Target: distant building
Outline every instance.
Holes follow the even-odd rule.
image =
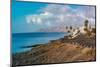
[[[70,29],[70,33],[72,34],[69,35],[69,39],[75,38],[76,37],[81,34],[84,34],[90,36],[94,33],[95,33],[96,30],[94,29],[96,28],[92,28],[90,24],[89,26],[89,21],[87,20],[86,19],[83,26],[76,29],[72,28],[74,29]]]

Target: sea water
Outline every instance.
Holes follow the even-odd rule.
[[[33,33],[13,33],[12,36],[12,48],[11,46],[12,50],[12,53],[14,53],[18,52],[16,53],[26,51],[30,49],[31,48],[21,48],[25,46],[30,46],[35,45],[48,43],[50,40],[55,40],[61,38],[63,38],[66,34],[67,36],[67,33],[59,32],[37,32]]]

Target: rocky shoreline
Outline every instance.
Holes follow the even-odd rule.
[[[72,39],[68,39],[68,36],[66,36],[63,38],[61,38],[57,40],[52,40],[48,43],[40,45],[34,46],[27,46],[22,48],[30,48],[32,49],[28,51],[15,54],[12,55],[12,65],[15,66],[31,65],[42,64],[46,64],[50,63],[50,64],[54,63],[58,63],[73,62],[89,61],[95,61],[96,59],[96,40],[95,35],[91,37],[88,37],[84,35],[81,35],[77,36],[78,37]]]

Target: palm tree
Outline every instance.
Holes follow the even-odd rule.
[[[66,26],[66,29],[68,29],[68,26]]]
[[[84,24],[85,28],[88,28],[88,25],[89,21],[87,20],[85,20]]]
[[[86,35],[91,36],[91,31],[89,29],[89,24],[88,26],[89,22],[88,20],[85,20],[84,25],[85,28],[83,29],[86,31]]]
[[[74,29],[72,27],[72,26],[70,26],[70,30]]]
[[[86,32],[88,29],[88,22],[89,24],[88,20],[85,20],[84,25],[85,28],[84,29]]]

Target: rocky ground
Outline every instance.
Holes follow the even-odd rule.
[[[68,37],[66,36],[63,38],[61,38],[57,40],[53,40],[46,44],[44,44],[36,46],[31,46],[32,49],[29,51],[24,52],[15,54],[12,55],[12,62],[13,66],[18,66],[22,65],[20,66],[27,65],[34,65],[39,64],[58,63],[73,62],[88,61],[95,61],[96,59],[96,50],[95,46],[96,48],[96,43],[95,36],[89,37],[88,37],[84,35],[80,35],[75,38],[73,39],[68,39]]]

